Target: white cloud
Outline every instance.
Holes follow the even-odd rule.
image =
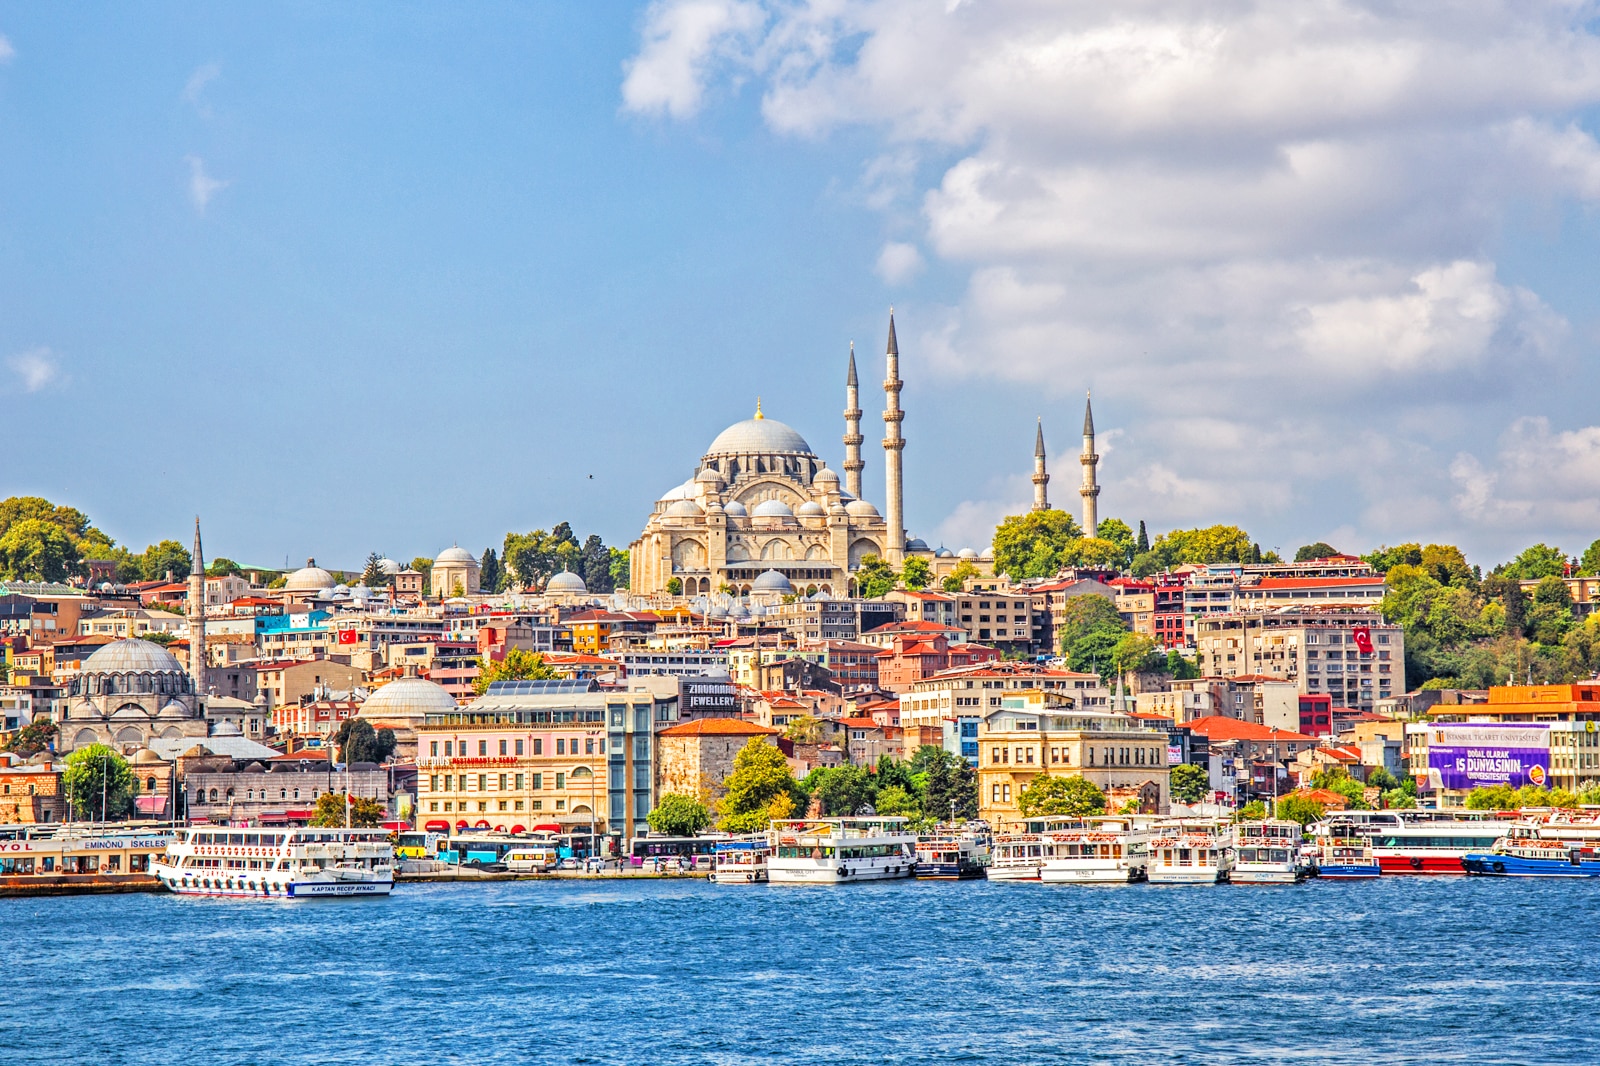
[[[15,49],[8,37],[0,34],[0,63],[9,63],[15,56]]]
[[[905,283],[920,273],[924,266],[923,258],[915,245],[893,241],[885,243],[876,261],[876,272],[887,284],[896,285]]]
[[[625,108],[643,114],[664,113],[678,119],[694,115],[702,105],[706,81],[719,57],[731,55],[747,45],[743,37],[759,27],[765,18],[758,4],[733,0],[658,0],[646,12],[640,52],[626,63],[622,92]]]
[[[1027,512],[1032,503],[1032,485],[1026,477],[1018,475],[1006,479],[997,489],[997,494],[990,498],[961,501],[940,523],[933,538],[926,538],[934,548],[944,546],[954,551],[969,547],[981,552],[990,546],[994,529],[1005,516]]]
[[[220,64],[213,62],[209,62],[199,67],[192,73],[183,90],[181,96],[201,117],[210,117],[212,111],[202,98],[202,92],[207,85],[219,77],[221,72]]]
[[[1492,528],[1518,531],[1541,528],[1553,537],[1568,535],[1567,551],[1579,551],[1600,534],[1600,425],[1555,432],[1545,417],[1528,417],[1515,421],[1500,439],[1499,450],[1487,464],[1468,452],[1457,455],[1449,470],[1457,490],[1452,502],[1467,520]]]
[[[59,360],[48,347],[39,347],[10,357],[6,362],[18,379],[24,391],[31,393],[39,392],[58,380],[60,376]]]
[[[189,192],[191,201],[198,212],[204,214],[211,200],[218,191],[228,187],[229,181],[212,178],[206,171],[204,162],[198,156],[190,155],[185,157],[190,169]]]

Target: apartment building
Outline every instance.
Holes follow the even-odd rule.
[[[1328,694],[1335,705],[1371,711],[1375,703],[1405,690],[1404,635],[1400,627],[1387,624],[1375,609],[1307,608],[1264,612],[1233,612],[1196,618],[1197,662],[1203,675],[1230,678],[1256,674],[1296,683],[1301,694]]]

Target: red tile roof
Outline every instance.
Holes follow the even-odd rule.
[[[1192,731],[1205,736],[1214,741],[1234,740],[1296,742],[1314,742],[1315,738],[1301,733],[1277,729],[1254,723],[1222,716],[1208,716],[1190,721],[1187,725]]]
[[[712,736],[769,736],[776,735],[781,731],[737,718],[701,718],[679,724],[660,731],[657,735],[664,737]]]

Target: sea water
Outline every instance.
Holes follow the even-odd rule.
[[[1393,876],[1363,883],[1310,882],[1295,886],[1113,886],[900,882],[834,887],[713,886],[703,881],[500,882],[471,885],[401,885],[387,900],[237,901],[155,895],[0,900],[8,978],[0,995],[0,1041],[10,1061],[126,1064],[697,1063],[1600,1063],[1600,884]]]

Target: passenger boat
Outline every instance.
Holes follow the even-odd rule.
[[[1079,818],[1055,816],[1023,820],[1020,831],[998,834],[993,838],[991,863],[984,873],[988,880],[1002,881],[1040,881],[1043,862],[1055,856],[1054,832],[1082,826],[1084,822]]]
[[[1436,874],[1457,875],[1465,873],[1463,860],[1468,853],[1489,851],[1510,827],[1511,823],[1498,821],[1412,821],[1403,818],[1398,825],[1382,827],[1371,838],[1375,859],[1384,875],[1417,874]]]
[[[1201,884],[1219,883],[1229,879],[1234,859],[1232,834],[1227,824],[1201,819],[1173,819],[1157,825],[1152,831],[1148,844],[1146,879],[1152,883]]]
[[[1236,848],[1230,879],[1233,883],[1264,884],[1294,883],[1309,875],[1313,867],[1301,857],[1302,826],[1297,822],[1270,819],[1239,823],[1234,829]]]
[[[1495,843],[1490,851],[1469,853],[1461,860],[1467,874],[1477,876],[1590,878],[1600,877],[1600,843],[1592,841],[1574,841],[1545,838],[1541,833],[1543,826],[1531,824],[1517,824],[1504,837]]]
[[[1321,842],[1318,869],[1318,877],[1332,879],[1366,879],[1380,876],[1381,870],[1374,854],[1373,837],[1356,831],[1333,826]]]
[[[150,865],[159,882],[175,893],[219,896],[300,898],[389,895],[394,882],[394,852],[387,830],[340,828],[247,829],[198,826],[178,831],[163,855]]]
[[[916,847],[916,862],[915,876],[920,879],[958,880],[983,877],[991,859],[990,845],[986,832],[970,831],[933,833],[919,837]]]
[[[827,884],[911,877],[915,866],[916,835],[908,830],[905,817],[848,817],[773,821],[772,826],[774,849],[768,860],[768,880],[774,884]]]
[[[151,889],[156,883],[150,866],[166,852],[174,828],[166,824],[128,825],[122,826],[59,824],[8,828],[0,839],[0,896]]]
[[[1053,844],[1053,856],[1043,860],[1040,870],[1040,880],[1047,883],[1128,883],[1144,879],[1146,875],[1149,831],[1125,816],[1090,819],[1084,826],[1055,831],[1048,834]]]
[[[714,845],[712,869],[708,877],[711,882],[722,884],[751,884],[767,882],[769,875],[768,867],[771,850],[769,838],[764,834],[735,837],[720,840]]]

